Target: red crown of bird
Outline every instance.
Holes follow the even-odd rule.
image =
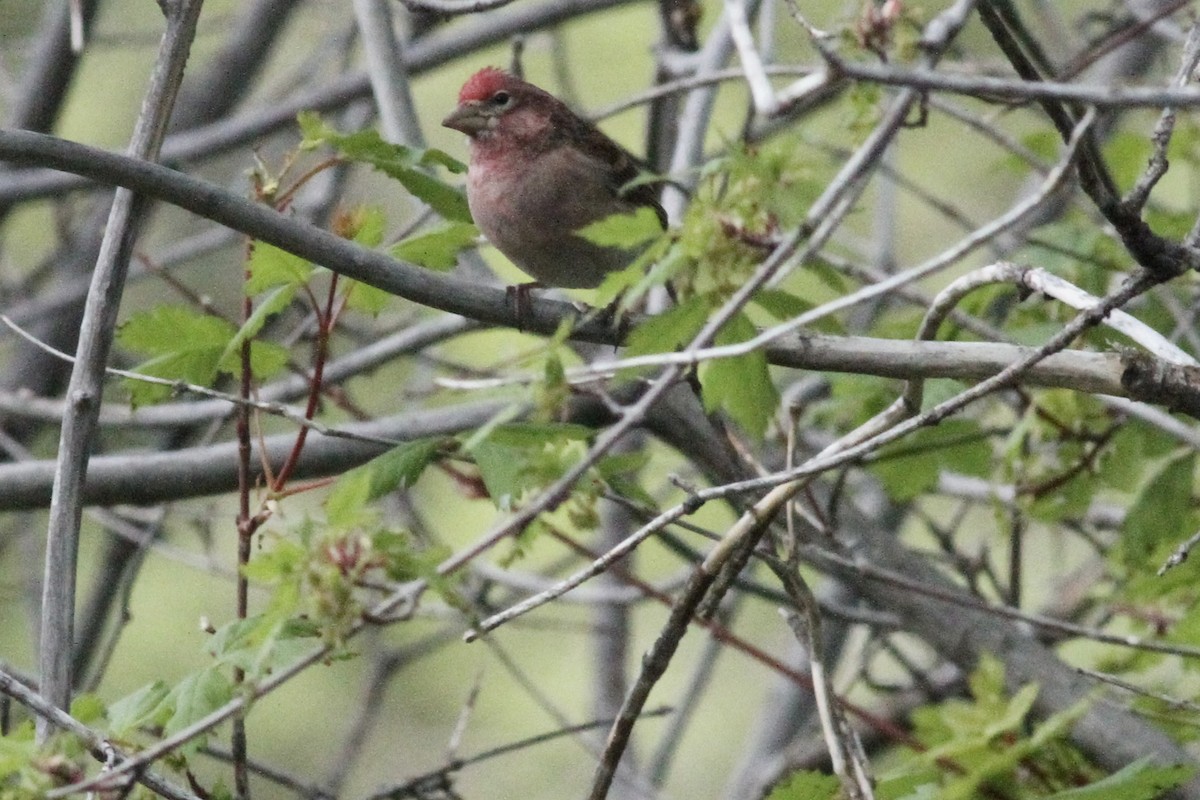
[[[492,96],[497,91],[514,80],[510,74],[496,67],[485,67],[474,74],[462,87],[459,94],[459,104],[470,101],[480,101]]]

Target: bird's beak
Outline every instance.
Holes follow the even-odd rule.
[[[489,121],[487,116],[482,113],[480,106],[476,103],[467,103],[461,105],[448,115],[442,122],[443,126],[457,130],[470,136],[474,135],[488,127]]]

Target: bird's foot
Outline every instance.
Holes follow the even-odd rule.
[[[514,313],[517,331],[523,332],[531,310],[531,290],[537,288],[544,288],[544,284],[536,282],[525,283],[507,286],[505,291],[506,297],[506,303],[511,302],[514,308]]]

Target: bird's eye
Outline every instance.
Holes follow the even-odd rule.
[[[511,95],[506,91],[497,91],[492,97],[492,102],[495,106],[502,107],[508,105],[511,100]]]

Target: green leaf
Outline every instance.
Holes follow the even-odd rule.
[[[878,800],[934,800],[937,796],[937,784],[938,772],[934,770],[924,770],[881,778],[876,789],[876,796]]]
[[[1162,462],[1148,474],[1146,481],[1141,486],[1124,520],[1122,540],[1126,565],[1133,566],[1142,565],[1162,542],[1181,541],[1189,536],[1190,512],[1195,464],[1195,452],[1188,450]]]
[[[514,447],[539,448],[548,444],[558,444],[564,440],[587,440],[596,433],[592,428],[580,424],[549,422],[515,422],[501,424],[492,429],[488,438],[494,443]]]
[[[248,319],[228,342],[218,361],[218,369],[233,374],[239,369],[241,345],[247,340],[251,339],[259,333],[269,317],[281,311],[289,305],[294,295],[295,286],[290,284],[277,287],[256,306]],[[286,363],[287,355],[284,349],[283,363]]]
[[[200,313],[184,306],[164,305],[142,312],[136,313],[120,326],[117,338],[121,345],[132,351],[149,356],[163,355],[197,349],[223,348],[235,329],[231,324],[217,317]]]
[[[205,386],[211,385],[216,373],[216,367],[221,353],[213,350],[192,350],[163,355],[135,365],[133,371],[147,376]],[[172,387],[131,379],[126,379],[125,384],[130,393],[131,405],[135,407],[164,401],[171,396]]]
[[[473,220],[463,191],[447,184],[417,169],[413,169],[394,164],[383,164],[375,163],[374,166],[397,180],[413,195],[428,205],[437,213],[446,220],[470,224]]]
[[[113,735],[124,738],[129,736],[142,726],[165,723],[166,715],[161,705],[170,693],[170,689],[161,679],[145,686],[108,706],[109,729]]]
[[[387,306],[394,297],[391,293],[368,284],[343,278],[344,288],[343,292],[347,307],[372,316],[378,316]]]
[[[649,318],[637,326],[628,337],[625,355],[629,357],[671,352],[679,348],[692,339],[704,324],[712,310],[711,298],[705,295],[699,295],[688,299],[681,304]],[[633,371],[623,371],[617,377],[622,380],[628,379]]]
[[[467,165],[446,152],[436,148],[428,148],[423,151],[420,160],[421,164],[427,166],[437,165],[445,168],[452,173],[457,174],[464,174],[467,170]]]
[[[105,705],[103,701],[98,695],[91,693],[84,693],[73,698],[70,704],[70,714],[80,722],[90,725],[100,722],[105,714]]]
[[[840,782],[837,777],[814,771],[802,770],[791,774],[774,788],[768,796],[767,800],[831,800],[839,796]]]
[[[656,239],[663,234],[662,225],[655,211],[647,206],[640,206],[631,212],[615,213],[581,228],[577,232],[582,237],[600,246],[632,249]]]
[[[473,451],[478,444],[486,440],[494,429],[523,415],[523,410],[521,406],[514,403],[505,406],[496,413],[483,424],[467,436],[460,437],[460,448],[467,451]]]
[[[164,736],[170,736],[198,721],[230,701],[233,695],[233,686],[229,678],[218,668],[210,667],[189,675],[173,688],[163,704],[174,709],[164,726]],[[187,754],[194,754],[204,743],[206,737],[202,736],[190,740],[181,747]]]
[[[132,315],[120,328],[117,334],[117,341],[129,350],[152,357],[135,367],[133,371],[169,380],[208,386],[214,379],[221,356],[235,330],[231,324],[219,318],[199,313],[187,307],[167,305]],[[171,387],[129,379],[125,381],[134,406],[161,401],[170,395]]]
[[[252,679],[258,679],[277,669],[290,665],[314,647],[313,639],[320,634],[317,628],[310,620],[293,619],[274,610],[269,613],[234,621],[221,627],[208,643],[209,649],[217,660],[217,664],[240,668]]]
[[[375,500],[397,489],[414,485],[428,465],[434,462],[446,443],[440,438],[427,438],[413,441],[399,446],[376,458],[363,467],[370,467],[371,481],[367,500]]]
[[[420,150],[386,142],[373,129],[347,134],[341,133],[326,125],[316,115],[301,115],[298,119],[304,137],[302,147],[310,149],[322,143],[329,144],[351,160],[367,164],[397,180],[412,194],[424,202],[445,219],[460,222],[470,222],[471,218],[464,192],[428,174],[424,169],[436,165],[444,166],[454,172],[464,171],[462,165],[446,153],[435,150]]]
[[[778,393],[771,381],[765,354],[759,350],[735,357],[717,359],[703,363],[699,372],[705,409],[711,411],[721,407],[751,436],[761,440],[780,401]],[[717,345],[732,344],[752,338],[757,332],[745,314],[739,314],[723,327],[714,340]]]
[[[494,503],[501,509],[511,509],[526,492],[542,486],[558,477],[578,455],[581,441],[591,436],[594,432],[585,426],[561,423],[533,423],[500,423],[489,427],[486,438],[472,435],[469,450],[479,468],[482,479]]]
[[[974,476],[988,475],[992,462],[992,448],[976,421],[965,419],[948,419],[933,428],[921,429],[908,436],[902,441],[882,450],[870,466],[871,471],[883,484],[889,496],[897,502],[904,502],[935,488],[942,470],[951,470]]]
[[[478,237],[478,230],[474,224],[459,222],[452,222],[434,230],[421,233],[408,237],[392,247],[390,253],[396,259],[417,264],[426,268],[441,271],[449,270],[457,264],[457,254],[462,250],[473,245]]]
[[[375,248],[382,242],[386,223],[386,219],[382,209],[376,205],[363,205],[355,209],[355,221],[353,241],[368,248]]]
[[[800,316],[813,308],[813,304],[783,290],[771,289],[762,289],[754,294],[751,301],[779,321],[787,321]]]
[[[396,489],[413,485],[428,465],[434,461],[444,444],[441,438],[426,438],[403,444],[338,477],[325,502],[326,517],[333,527],[347,527],[360,521],[366,505]]]
[[[264,242],[255,241],[246,268],[249,276],[245,285],[246,296],[254,296],[270,288],[277,286],[290,286],[297,287],[307,283],[314,269],[311,263],[301,257]]]
[[[252,375],[258,380],[265,380],[280,372],[287,364],[291,355],[285,346],[272,342],[257,340],[251,342],[250,355],[250,367]],[[232,374],[237,374],[236,370],[231,370]]]
[[[595,290],[595,304],[599,307],[607,307],[620,297],[619,311],[624,311],[634,307],[653,288],[665,285],[676,273],[688,263],[680,248],[675,246],[670,237],[663,236],[648,246],[626,268],[609,273]]]
[[[649,494],[637,479],[637,473],[645,467],[649,460],[649,454],[642,450],[603,457],[595,466],[602,479],[618,494],[648,507],[655,507],[656,500]]]
[[[492,500],[499,509],[507,510],[512,508],[526,489],[534,487],[535,483],[528,479],[528,472],[525,466],[530,454],[520,448],[498,445],[488,439],[477,444],[471,451],[484,483]]]
[[[360,467],[350,470],[338,478],[324,504],[326,519],[333,528],[338,529],[347,528],[358,524],[374,515],[367,507],[371,481],[370,472]]]
[[[1017,770],[1022,761],[1044,752],[1055,741],[1065,738],[1074,724],[1086,711],[1092,701],[1087,698],[1053,715],[1038,726],[1029,738],[1022,738],[1001,748],[991,750],[974,764],[968,774],[951,782],[939,795],[940,800],[975,800],[984,785],[1000,781]]]
[[[291,540],[276,537],[273,546],[268,549],[257,552],[252,559],[241,568],[242,574],[250,581],[261,585],[274,586],[293,578],[305,568],[307,561],[307,551],[303,546]]]
[[[345,302],[345,307],[377,317],[386,307],[393,297],[389,292],[367,284],[347,278],[342,278],[340,293]],[[377,206],[360,206],[356,210],[353,222],[353,240],[357,243],[369,248],[377,247],[383,239],[384,229],[386,221],[382,210]]]
[[[1126,766],[1117,772],[1086,786],[1074,788],[1051,795],[1047,800],[1153,800],[1173,788],[1182,784],[1196,773],[1197,768],[1195,764],[1167,766],[1153,765],[1151,757],[1146,756]]]

